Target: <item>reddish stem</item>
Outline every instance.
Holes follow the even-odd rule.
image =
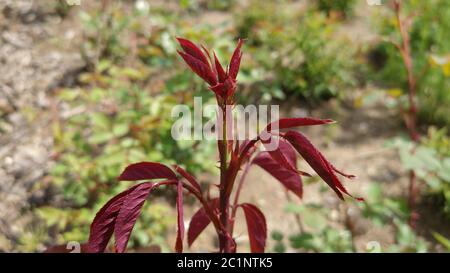
[[[211,207],[208,203],[203,197],[201,193],[196,190],[195,188],[190,185],[183,183],[183,187],[195,196],[201,203],[206,212],[214,226],[218,234],[223,234],[226,238],[228,233],[224,226],[221,223]],[[162,185],[177,185],[178,182],[174,180],[169,180],[167,181],[160,182],[157,184]]]
[[[222,225],[228,233],[229,215],[228,217],[229,200],[229,196],[227,193],[227,156],[228,152],[227,135],[227,109],[226,105],[222,105],[221,109],[222,121],[221,127],[222,133],[222,139],[218,141],[218,145],[220,157],[220,188],[219,199],[220,221]],[[231,247],[230,236],[225,235],[227,234],[219,233],[219,239],[220,251],[226,253],[231,252]]]
[[[416,100],[417,86],[413,68],[413,60],[411,54],[410,39],[405,21],[401,19],[402,0],[398,0],[394,2],[394,8],[402,42],[402,44],[397,46],[399,49],[406,69],[408,80],[408,89],[409,113],[406,113],[405,119],[405,123],[409,133],[411,140],[418,144],[420,136],[417,131],[417,114],[418,108]],[[414,170],[411,170],[409,176],[409,197],[408,203],[411,212],[409,222],[412,228],[416,227],[416,222],[418,218],[418,213],[416,212],[415,205],[417,192],[416,185],[416,175]],[[410,153],[414,153],[414,148]]]
[[[242,165],[245,161],[250,155],[247,154],[254,145],[259,141],[259,137],[255,139],[250,141],[243,149],[240,155],[237,159],[230,162],[230,165],[227,172],[227,181],[226,183],[227,187],[226,192],[228,196],[230,196],[238,173]]]
[[[416,199],[417,189],[415,183],[416,185],[416,175],[415,173],[412,169],[409,173],[410,182],[409,189],[409,205],[411,213],[409,221],[410,227],[415,228],[419,216],[416,210]]]
[[[234,226],[238,205],[240,194],[240,193],[242,190],[243,185],[249,170],[251,166],[251,162],[248,162],[242,174],[238,183],[238,187],[235,194],[233,203],[232,208],[230,224],[230,234],[233,235]]]

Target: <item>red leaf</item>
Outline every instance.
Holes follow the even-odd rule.
[[[205,207],[201,207],[193,216],[191,219],[189,226],[187,235],[188,245],[190,246],[209,224],[211,221],[204,208]],[[213,210],[217,209],[219,205],[219,200],[220,199],[217,198],[210,200],[209,204]]]
[[[216,69],[218,77],[219,82],[223,83],[226,79],[227,76],[223,68],[223,67],[217,57],[214,51],[215,70]]]
[[[257,139],[251,140],[245,139],[239,147],[239,154],[240,154],[245,157],[247,157],[251,155],[256,149],[256,147],[254,146],[257,142],[258,141]]]
[[[335,192],[342,201],[343,197],[342,192],[350,196],[351,196],[342,184],[335,174],[335,168],[331,164],[315,147],[304,135],[298,132],[292,131],[288,131],[284,136],[294,147],[302,156],[307,162],[317,173]],[[362,198],[355,198],[361,202]]]
[[[131,190],[127,195],[122,205],[115,222],[114,232],[115,234],[115,244],[117,252],[121,253],[125,251],[129,239],[133,228],[150,191],[157,185],[147,182],[138,185]]]
[[[175,170],[189,182],[200,194],[201,192],[201,188],[199,184],[195,178],[185,170],[181,167],[177,165],[174,165]]]
[[[229,73],[228,73],[231,78],[235,80],[238,74],[240,66],[240,64],[242,56],[241,47],[243,43],[243,39],[239,39],[237,47],[235,49],[230,62]]]
[[[209,66],[201,61],[193,57],[193,56],[180,51],[178,51],[179,54],[185,61],[194,72],[211,86],[215,86],[217,84],[217,80],[213,72]]]
[[[270,156],[268,152],[262,152],[253,159],[253,163],[259,166],[270,174],[280,182],[285,187],[290,190],[300,198],[302,198],[303,190],[302,184],[302,180],[298,173],[290,170],[281,165]]]
[[[274,125],[278,122],[278,128],[276,129],[283,129],[301,126],[306,126],[317,125],[333,123],[334,121],[330,119],[319,119],[306,117],[304,118],[282,118],[280,119],[276,122],[270,123],[266,128],[267,131],[270,131]]]
[[[183,211],[183,183],[180,181],[178,181],[177,186],[177,196],[176,205],[178,214],[177,221],[178,226],[177,233],[176,244],[175,249],[178,253],[182,253],[183,249],[184,228]]]
[[[278,147],[274,150],[269,150],[267,151],[274,161],[275,160],[279,164],[285,168],[295,173],[299,173],[298,172],[296,168],[296,158],[297,156],[295,151],[290,144],[288,144],[285,140],[281,139],[277,139],[278,143]],[[262,143],[266,146],[270,143],[267,141]],[[271,136],[272,142],[275,141],[273,136]]]
[[[355,175],[347,174],[339,170],[333,165],[330,163],[329,163],[332,169],[337,173],[347,178],[352,179],[356,177]]]
[[[251,253],[263,253],[265,248],[266,241],[267,235],[267,230],[266,221],[264,216],[262,212],[255,206],[251,204],[247,203],[242,203],[244,204],[239,205],[244,211],[245,216],[246,220],[250,243]]]
[[[232,95],[236,89],[236,85],[234,81],[229,78],[227,78],[223,83],[219,83],[216,85],[209,88],[214,92],[214,93],[223,98],[227,97]]]
[[[96,215],[91,225],[90,230],[90,234],[88,242],[89,249],[93,252],[97,253],[104,252],[105,249],[113,233],[116,220],[118,214],[122,206],[122,205],[128,194],[130,192],[139,185],[137,185],[117,195],[107,202],[100,210]]]
[[[186,53],[197,59],[205,64],[209,66],[208,60],[201,50],[199,49],[197,45],[196,45],[192,42],[186,39],[177,37],[176,39],[177,39],[180,45]]]
[[[169,179],[176,179],[176,175],[171,169],[164,165],[159,163],[151,162],[139,162],[141,163],[130,164],[122,173],[118,179],[121,181],[131,181],[153,179],[160,179],[164,178]]]

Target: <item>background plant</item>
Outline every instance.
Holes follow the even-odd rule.
[[[417,93],[421,106],[418,110],[418,117],[420,122],[442,125],[449,125],[447,106],[449,100],[448,91],[450,83],[448,69],[449,64],[447,56],[450,50],[447,40],[447,34],[450,29],[448,21],[449,5],[448,1],[432,0],[431,2],[415,1],[403,1],[404,16],[411,25],[409,29],[409,36],[411,51],[411,56],[414,61],[413,71],[417,78]],[[375,73],[371,76],[391,88],[398,88],[407,89],[407,74],[403,67],[402,57],[400,53],[391,42],[399,39],[398,25],[393,16],[377,16],[377,25],[386,41],[375,45],[371,56],[379,63],[374,65]]]
[[[315,102],[325,99],[342,95],[343,90],[357,83],[351,71],[355,64],[352,57],[353,50],[345,39],[341,39],[336,32],[337,25],[331,23],[324,14],[318,13],[311,7],[302,8],[285,6],[271,2],[265,3],[258,1],[252,1],[252,9],[237,14],[236,19],[237,24],[236,28],[238,37],[246,37],[251,50],[255,52],[251,60],[255,64],[248,68],[244,67],[244,73],[243,82],[251,84],[252,88],[262,90],[266,99],[281,98],[294,95],[305,99],[310,102]],[[279,10],[275,14],[269,11],[275,9]],[[341,50],[345,43],[346,51]],[[333,43],[329,43],[329,39],[333,39]]]
[[[317,0],[316,3],[318,9],[325,12],[329,15],[333,12],[336,12],[341,14],[339,15],[346,17],[352,15],[354,6],[355,6],[356,2],[355,0],[337,0],[333,1],[325,0]]]
[[[381,61],[379,75],[389,82],[389,77],[386,73],[393,73],[393,69],[401,71],[400,75],[400,86],[398,86],[398,78],[395,79],[395,86],[400,87],[397,105],[403,117],[405,125],[412,141],[418,143],[420,142],[420,121],[424,122],[424,117],[431,112],[436,113],[442,112],[439,108],[431,108],[430,101],[436,99],[445,100],[445,96],[441,91],[447,88],[448,80],[444,72],[445,62],[441,58],[437,66],[436,57],[447,50],[442,33],[447,27],[446,23],[440,23],[442,19],[438,16],[430,18],[431,7],[421,8],[419,1],[391,1],[394,15],[385,21],[382,30],[387,35],[385,39],[392,43],[389,47],[382,43],[372,55]],[[414,226],[418,216],[415,209],[417,196],[416,170],[407,164],[405,168],[409,170],[409,203],[411,210],[411,225]],[[421,153],[427,148],[412,146],[410,148],[410,153],[413,159],[417,148]],[[438,122],[437,115],[433,114],[425,118],[430,122]],[[436,31],[436,35],[429,35],[432,30]],[[427,26],[422,22],[426,21],[432,24]]]

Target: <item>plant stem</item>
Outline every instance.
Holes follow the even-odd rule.
[[[411,140],[417,144],[419,141],[419,135],[417,131],[417,113],[418,109],[416,100],[417,88],[417,84],[413,69],[413,61],[411,53],[410,38],[405,25],[407,23],[401,17],[402,0],[397,0],[395,3],[395,11],[402,44],[397,46],[399,49],[406,69],[408,80],[408,93],[409,109],[407,114],[406,112],[405,123],[408,130]],[[414,170],[411,170],[409,174],[409,187],[408,202],[410,210],[410,216],[409,223],[411,227],[415,228],[418,215],[415,209],[416,197],[417,192],[416,185],[416,174]],[[412,155],[415,151],[415,147],[411,152]]]
[[[227,232],[223,226],[221,224],[220,220],[217,218],[208,202],[203,198],[202,194],[190,185],[183,183],[183,187],[196,197],[201,203],[206,212],[214,226],[218,234],[227,234]],[[160,182],[157,184],[162,185],[175,185],[179,182],[173,180],[169,180],[167,181]]]
[[[416,210],[416,196],[417,192],[416,181],[416,173],[412,169],[409,174],[410,185],[409,186],[409,198],[408,203],[409,201],[410,214],[409,223],[412,228],[415,228],[419,216],[417,211]]]
[[[230,234],[233,235],[234,226],[236,213],[237,212],[239,197],[245,180],[251,165],[251,161],[247,163],[245,168],[242,174],[238,183],[238,187],[235,194],[232,208],[230,224]]]
[[[220,157],[220,193],[219,197],[220,207],[220,220],[224,228],[228,231],[228,227],[229,219],[228,215],[229,201],[229,196],[226,191],[227,187],[226,183],[227,183],[227,146],[227,108],[225,104],[221,109],[222,121],[221,127],[222,131],[222,139],[218,141]],[[220,252],[230,253],[230,246],[229,237],[224,234],[219,234]]]
[[[305,230],[301,216],[301,214],[299,213],[294,213],[294,215],[297,225],[299,229],[299,234],[303,234]],[[290,196],[288,191],[286,189],[285,193],[286,199],[289,203],[292,203],[292,198]]]

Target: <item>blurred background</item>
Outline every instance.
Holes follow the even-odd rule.
[[[250,171],[241,199],[257,204],[266,215],[269,232],[267,252],[448,252],[450,248],[450,139],[447,128],[450,124],[450,0],[404,0],[403,17],[411,16],[410,41],[418,94],[418,130],[421,137],[413,155],[409,152],[414,145],[409,138],[400,110],[407,104],[408,80],[401,55],[392,42],[401,41],[396,18],[388,0],[381,0],[379,5],[369,5],[367,0],[281,0],[277,1],[239,0],[142,0],[114,1],[0,0],[0,252],[39,252],[52,245],[87,240],[90,224],[96,212],[110,197],[131,185],[125,182],[118,183],[116,177],[127,164],[140,161],[177,162],[199,177],[204,186],[217,182],[216,147],[214,142],[176,141],[170,137],[172,105],[181,104],[192,105],[194,95],[203,97],[205,103],[214,99],[203,83],[179,60],[175,36],[185,37],[216,51],[221,59],[228,59],[239,37],[246,39],[237,95],[239,104],[278,104],[285,116],[311,116],[337,120],[335,125],[301,129],[337,167],[359,178],[345,184],[354,195],[364,197],[367,202],[339,201],[331,190],[316,176],[306,180],[303,201],[289,194],[267,173],[256,167]],[[175,191],[168,189],[154,192],[146,204],[130,241],[131,251],[172,251],[176,233]],[[408,187],[410,170],[414,170],[418,178],[416,208],[419,218],[414,229],[409,226]],[[188,251],[215,251],[217,244],[213,229],[209,227]],[[236,228],[238,251],[248,251],[248,239],[243,220]],[[185,221],[200,205],[187,196]],[[306,164],[300,161],[300,167],[306,170]]]

